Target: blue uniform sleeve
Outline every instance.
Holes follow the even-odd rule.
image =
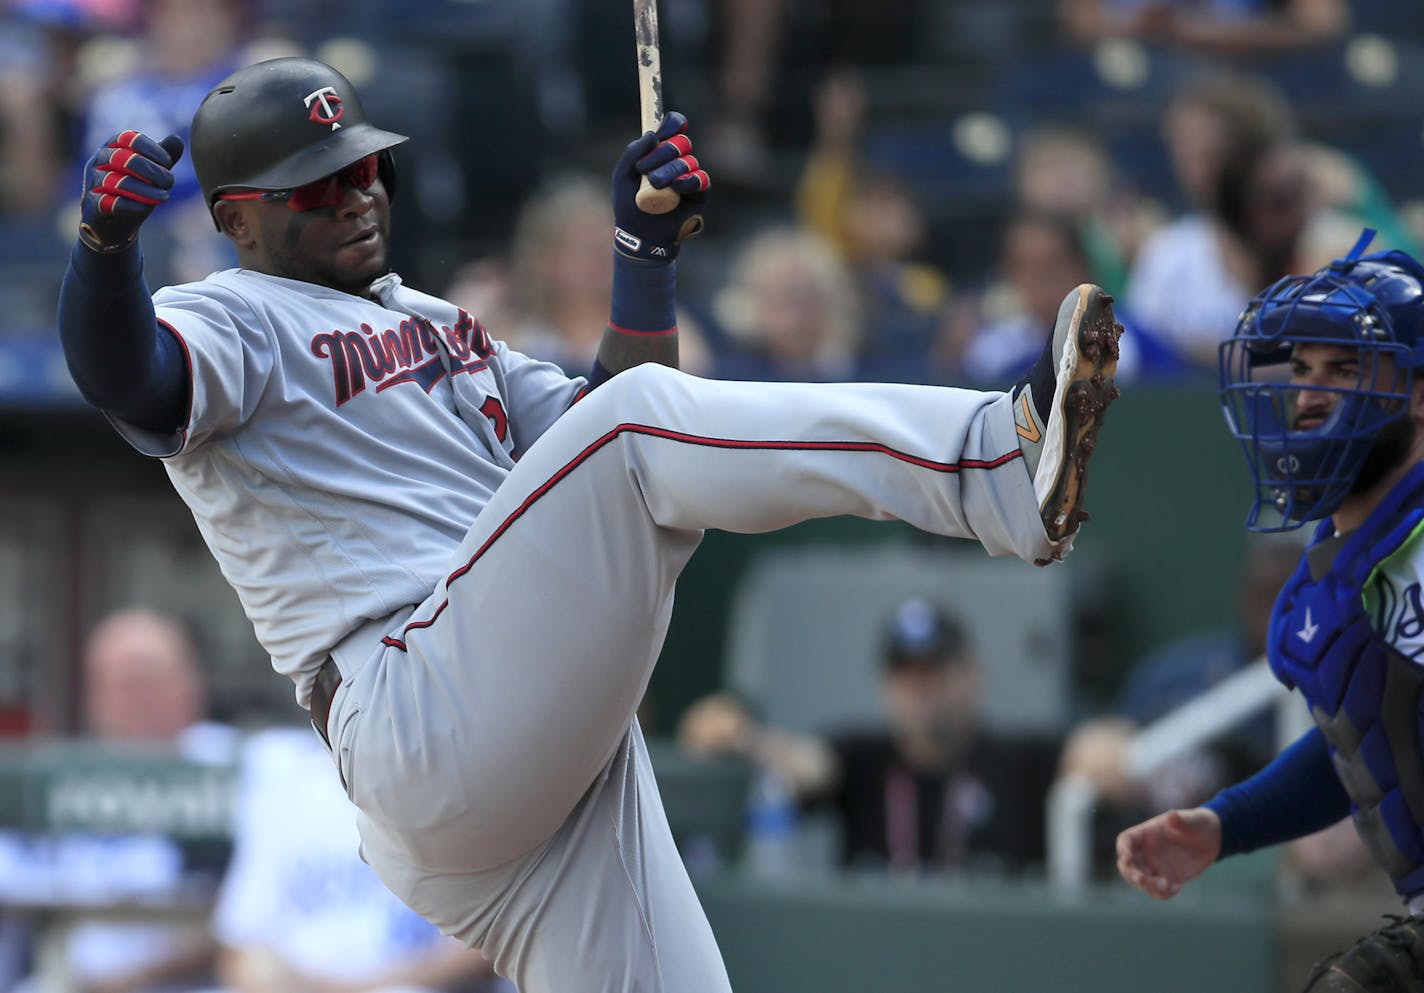
[[[1334,769],[1325,738],[1315,727],[1286,749],[1271,763],[1253,777],[1221,791],[1205,805],[1220,817],[1222,828],[1222,857],[1251,851],[1308,835],[1336,823],[1350,813],[1350,801]]]
[[[630,259],[615,250],[609,327],[610,331],[627,335],[635,340],[658,338],[677,333],[676,289],[676,263],[651,263]],[[588,380],[588,391],[596,388],[614,375],[599,358],[595,358]]]
[[[101,255],[76,242],[62,284],[58,309],[59,334],[69,371],[84,398],[95,407],[134,425],[156,432],[174,432],[182,426],[186,414],[189,374],[180,342],[157,321],[152,300],[142,276],[142,255],[137,247]]]

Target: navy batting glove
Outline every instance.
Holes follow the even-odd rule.
[[[184,149],[184,141],[174,134],[158,142],[139,132],[130,130],[118,133],[90,159],[85,168],[81,213],[80,238],[91,249],[101,252],[117,251],[133,243],[142,224],[157,205],[166,201],[175,180],[170,169],[180,158]]]
[[[620,254],[636,260],[666,262],[676,258],[681,241],[702,229],[702,212],[711,180],[691,153],[692,141],[686,134],[688,120],[678,112],[667,112],[656,132],[648,132],[628,145],[614,169],[612,187],[615,224],[615,247]],[[666,214],[649,214],[637,207],[635,200],[643,174],[655,188],[670,188],[681,196],[679,206]]]

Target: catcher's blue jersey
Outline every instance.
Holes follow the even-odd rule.
[[[1268,650],[1274,672],[1285,684],[1300,689],[1330,746],[1333,764],[1349,796],[1356,825],[1367,847],[1406,897],[1424,890],[1424,754],[1419,731],[1424,721],[1424,670],[1414,659],[1419,653],[1420,564],[1424,559],[1424,468],[1422,464],[1401,480],[1359,530],[1336,538],[1327,520],[1277,601],[1271,624]]]

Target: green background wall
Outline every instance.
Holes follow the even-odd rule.
[[[1243,522],[1249,501],[1249,478],[1238,445],[1228,434],[1214,393],[1209,387],[1140,389],[1129,387],[1111,411],[1090,471],[1087,505],[1092,514],[1069,561],[1055,568],[1077,569],[1097,590],[1105,611],[1103,626],[1078,672],[1089,705],[1105,700],[1127,667],[1149,649],[1183,634],[1230,623],[1234,610],[1235,582],[1246,538]],[[664,733],[691,700],[720,686],[727,616],[735,584],[754,557],[769,549],[815,542],[901,542],[925,540],[909,526],[841,518],[808,523],[777,534],[749,536],[710,532],[682,578],[667,644],[651,687],[655,705],[653,727]]]

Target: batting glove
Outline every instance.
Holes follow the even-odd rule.
[[[185,142],[175,134],[157,142],[140,132],[129,130],[117,134],[86,164],[81,209],[80,238],[91,249],[101,252],[117,251],[133,243],[142,224],[157,205],[166,201],[175,180],[170,169],[182,155]]]
[[[702,212],[711,180],[691,153],[692,141],[686,134],[688,120],[680,113],[668,112],[655,132],[647,132],[627,146],[614,169],[612,190],[615,222],[615,249],[624,256],[642,261],[667,262],[676,258],[682,240],[702,230]],[[635,199],[644,174],[655,189],[669,188],[681,195],[680,203],[672,211],[662,214],[648,214],[637,206]]]

